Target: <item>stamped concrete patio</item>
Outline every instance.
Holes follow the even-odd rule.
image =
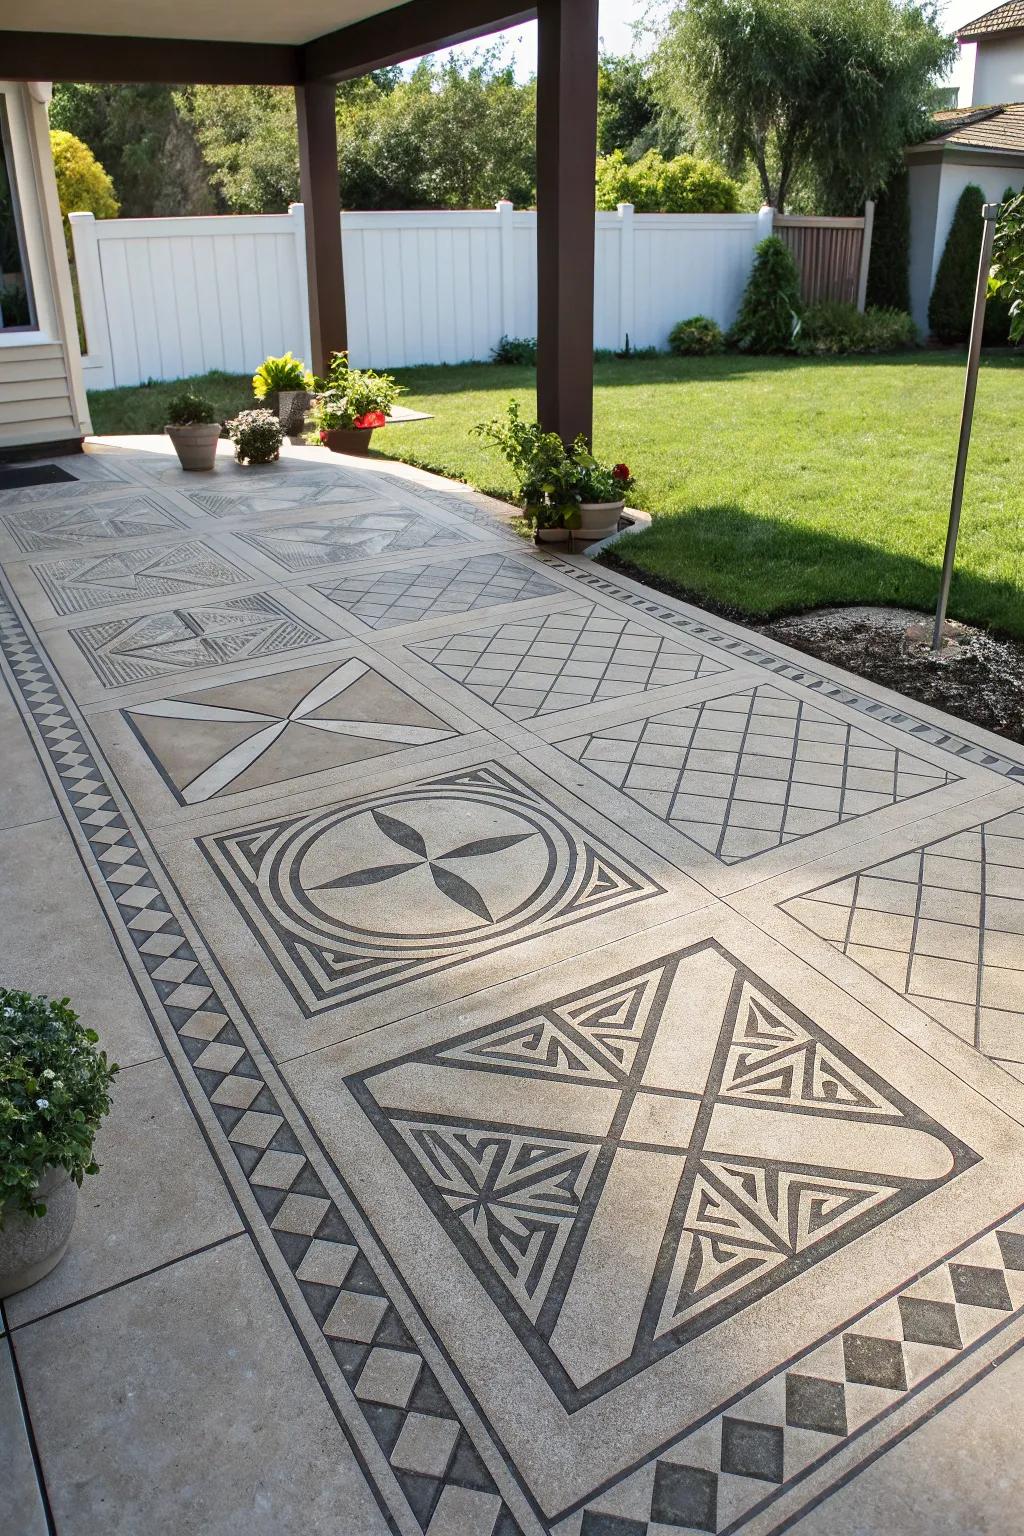
[[[507,529],[494,503],[419,472],[302,451],[269,468],[183,476],[161,442],[134,439],[62,462],[69,478],[0,492],[3,670],[0,801],[4,983],[71,997],[123,1068],[68,1258],[49,1279],[5,1304],[0,1379],[5,1528],[15,1536],[222,1536],[627,1536],[796,1530],[802,1536],[951,1536],[1019,1530],[1024,1484],[1019,1434],[1024,1328],[1024,752],[574,558],[540,553]]]

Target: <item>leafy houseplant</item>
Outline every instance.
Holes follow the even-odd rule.
[[[99,1171],[91,1152],[96,1131],[110,1108],[109,1090],[118,1069],[97,1046],[97,1034],[81,1025],[67,998],[55,1002],[23,992],[0,989],[0,1297],[10,1295],[48,1274],[65,1252],[74,1219],[77,1191],[84,1177]]]
[[[165,429],[172,442],[183,470],[192,471],[208,471],[214,468],[217,444],[221,431],[212,403],[189,389],[171,398],[168,405],[168,422]]]
[[[578,543],[585,545],[608,537],[618,531],[619,519],[625,504],[625,498],[634,483],[628,464],[619,463],[611,467],[602,464],[593,456],[583,436],[577,438],[572,451],[572,457],[577,469],[576,491],[580,501],[578,535],[574,534],[574,549]]]
[[[286,432],[300,432],[309,402],[314,379],[301,360],[294,358],[289,351],[279,357],[268,356],[253,375],[252,384],[254,396],[277,414]]]
[[[322,443],[333,451],[362,455],[367,453],[373,429],[384,426],[391,409],[402,389],[391,375],[350,368],[346,352],[333,353],[326,379],[316,381],[318,392],[314,397],[310,414],[314,430],[308,441]]]
[[[285,432],[284,426],[274,413],[265,409],[255,409],[242,412],[226,424],[228,435],[235,445],[236,460],[241,464],[263,464],[277,460]]]
[[[511,400],[505,417],[478,424],[472,431],[495,444],[512,469],[526,520],[534,527],[538,540],[544,542],[567,542],[569,529],[580,526],[578,490],[580,467],[557,434],[544,432],[538,422],[523,422],[517,402]]]

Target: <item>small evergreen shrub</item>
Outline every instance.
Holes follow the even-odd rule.
[[[910,257],[910,216],[908,175],[905,168],[900,168],[892,176],[877,198],[868,277],[867,304],[872,308],[910,311],[909,261]]]
[[[863,314],[851,303],[823,302],[806,308],[795,344],[795,350],[802,355],[849,355],[893,352],[913,348],[918,342],[917,330],[909,314],[904,311],[878,307],[868,308]]]
[[[983,224],[982,210],[985,200],[981,187],[970,183],[964,189],[958,202],[938,269],[928,308],[929,328],[940,341],[947,344],[962,343],[969,339],[972,318]]]
[[[285,431],[278,417],[267,409],[255,409],[242,412],[235,418],[226,423],[228,435],[235,445],[236,460],[242,464],[259,464],[272,462],[278,458]]]
[[[702,315],[696,315],[678,322],[669,333],[669,351],[678,356],[705,356],[721,353],[725,347],[724,333],[714,320]]]
[[[791,252],[779,236],[771,236],[757,246],[752,271],[745,290],[737,319],[730,333],[730,341],[741,350],[759,354],[770,354],[791,351],[799,325],[801,310],[798,272]]]
[[[537,359],[537,343],[535,338],[518,338],[502,335],[498,343],[492,351],[491,360],[496,364],[510,366],[514,365],[535,366]]]
[[[166,415],[168,424],[175,426],[210,424],[215,421],[215,411],[212,403],[192,390],[185,390],[171,398],[168,403]]]

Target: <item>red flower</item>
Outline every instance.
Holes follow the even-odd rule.
[[[616,480],[623,481],[628,481],[631,477],[631,473],[628,465],[624,463],[619,463],[614,466],[611,473]]]
[[[321,443],[326,443],[328,439],[328,434],[325,429],[321,429],[319,433],[319,439]]]
[[[363,430],[384,427],[386,422],[386,417],[384,411],[370,411],[354,419],[353,428]]]

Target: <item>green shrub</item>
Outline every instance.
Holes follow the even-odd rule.
[[[47,1208],[34,1197],[39,1182],[47,1168],[62,1167],[79,1186],[85,1176],[99,1171],[92,1157],[92,1144],[101,1120],[110,1110],[109,1088],[118,1070],[97,1047],[98,1035],[80,1024],[67,998],[55,1002],[28,993],[0,989],[0,1230],[11,1209],[41,1217]]]
[[[972,319],[983,225],[982,210],[985,200],[981,187],[970,183],[962,193],[956,208],[939,265],[928,309],[928,321],[931,330],[940,341],[946,344],[964,342],[969,338]]]
[[[602,210],[614,210],[620,202],[629,202],[640,213],[718,213],[739,211],[739,186],[722,168],[712,162],[686,154],[667,160],[653,149],[634,162],[629,163],[620,149],[598,159],[596,173],[596,206]]]
[[[166,417],[168,425],[182,426],[186,425],[209,424],[215,420],[215,411],[212,403],[192,390],[185,390],[169,400],[167,408]]]
[[[513,472],[526,520],[538,528],[573,527],[579,524],[577,487],[580,479],[580,469],[558,434],[544,431],[537,421],[527,422],[522,419],[517,401],[511,400],[505,416],[476,424],[471,431],[497,447]]]
[[[986,305],[983,339],[985,346],[1005,346],[1024,339],[1024,324],[1017,338],[1012,337],[1013,320],[1014,282],[1000,280],[1000,260],[1004,262],[1012,241],[1016,239],[1018,250],[1018,265],[1024,256],[1024,193],[1018,194],[1009,186],[1003,196],[994,245],[992,275]],[[1016,291],[1018,295],[1024,287],[1024,272],[1016,277]]]
[[[909,261],[910,257],[910,216],[908,175],[905,168],[899,168],[877,197],[868,277],[867,302],[869,307],[910,311]]]
[[[861,314],[853,303],[821,302],[805,309],[795,344],[796,351],[802,355],[845,355],[894,352],[914,347],[918,341],[917,330],[909,314],[895,309],[872,307]]]
[[[516,338],[503,335],[496,346],[492,351],[491,360],[498,365],[514,365],[535,366],[537,359],[537,343],[535,338]]]
[[[801,312],[798,272],[792,254],[779,236],[770,236],[756,247],[754,264],[741,303],[739,314],[730,334],[730,341],[741,350],[762,354],[791,351]]]
[[[669,333],[669,350],[677,356],[706,356],[723,352],[725,345],[725,338],[721,329],[714,320],[702,315],[696,315],[677,323]]]
[[[302,361],[295,358],[289,351],[279,357],[268,355],[252,377],[253,395],[258,399],[265,399],[268,394],[308,390],[312,384],[312,377]]]
[[[277,459],[285,433],[283,425],[274,413],[265,409],[256,409],[242,412],[236,417],[226,423],[229,438],[234,442],[236,459],[239,463],[258,464],[271,462]]]

